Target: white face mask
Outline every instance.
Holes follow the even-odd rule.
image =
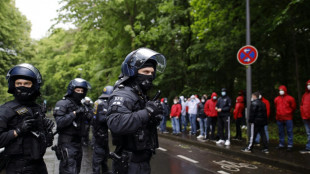
[[[216,100],[218,98],[215,96],[213,96],[213,99]]]
[[[252,99],[251,97],[251,101],[254,101],[253,97]]]
[[[202,99],[201,102],[205,102],[205,99]]]
[[[177,104],[179,102],[175,101],[174,100],[174,104]]]
[[[307,89],[310,90],[310,85],[307,85]]]
[[[282,90],[280,90],[279,93],[280,95],[284,95],[286,93]]]

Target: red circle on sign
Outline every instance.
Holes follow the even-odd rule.
[[[239,49],[238,53],[237,54],[237,60],[243,65],[250,65],[254,63],[257,59],[258,55],[258,51],[257,50],[254,46],[248,45],[245,46]]]

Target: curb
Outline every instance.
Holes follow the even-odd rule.
[[[252,161],[256,161],[266,165],[271,165],[275,167],[301,173],[310,173],[310,168],[308,168],[304,166],[289,162],[284,160],[272,158],[268,158],[267,154],[266,157],[258,155],[256,155],[252,153],[245,153],[241,152],[241,148],[240,147],[240,152],[238,151],[224,148],[214,145],[212,145],[208,143],[200,142],[196,140],[195,141],[188,139],[176,136],[167,135],[158,133],[160,134],[157,134],[161,137],[178,141],[196,146],[205,148],[226,154],[228,154],[232,156],[237,156],[243,158],[245,158]]]

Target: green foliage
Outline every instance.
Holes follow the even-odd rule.
[[[192,93],[201,95],[204,93],[219,92],[222,87],[226,87],[232,99],[236,97],[238,91],[246,88],[245,75],[246,68],[237,62],[236,55],[238,49],[245,45],[245,1],[231,0],[189,0],[185,1],[169,0],[111,0],[107,1],[97,0],[62,0],[57,22],[74,22],[76,29],[67,30],[52,28],[50,36],[30,44],[29,39],[30,24],[25,19],[14,7],[13,1],[5,0],[0,2],[0,41],[10,49],[15,49],[19,56],[12,56],[0,51],[0,65],[2,74],[6,72],[11,66],[19,61],[30,61],[39,67],[44,79],[44,85],[42,89],[43,98],[47,99],[50,106],[62,97],[70,80],[81,76],[92,84],[92,89],[88,95],[94,100],[99,96],[103,87],[107,85],[113,85],[120,74],[120,66],[126,55],[133,50],[142,47],[148,47],[164,54],[167,59],[167,68],[163,74],[158,73],[154,82],[154,89],[160,89],[163,93],[161,97],[167,97],[170,101],[176,96],[183,95],[189,97]],[[263,91],[266,98],[270,100],[273,108],[273,99],[277,94],[277,87],[281,84],[287,85],[289,93],[299,101],[303,91],[304,83],[309,77],[310,70],[309,47],[310,36],[309,31],[310,3],[305,0],[285,0],[281,1],[273,0],[263,0],[259,1],[251,1],[251,43],[259,50],[259,59],[252,66],[252,77],[253,91],[259,90]],[[1,86],[5,85],[5,80],[2,76],[0,80]],[[1,88],[1,92],[5,92],[5,88]]]
[[[31,24],[27,21],[26,17],[21,14],[15,6],[15,0],[2,0],[0,3],[0,74],[3,74],[0,77],[0,97],[1,99],[0,104],[12,98],[10,94],[7,93],[7,83],[5,79],[5,76],[8,70],[14,65],[28,60],[32,57],[33,53],[33,48],[31,44],[30,36],[30,32]]]

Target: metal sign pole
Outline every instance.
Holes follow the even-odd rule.
[[[249,120],[250,107],[251,101],[252,86],[251,83],[251,65],[248,65],[246,69],[246,99],[247,103],[246,115],[247,129],[248,141],[250,137],[250,126],[248,122]],[[251,44],[250,35],[250,0],[246,0],[246,45],[250,45]]]

